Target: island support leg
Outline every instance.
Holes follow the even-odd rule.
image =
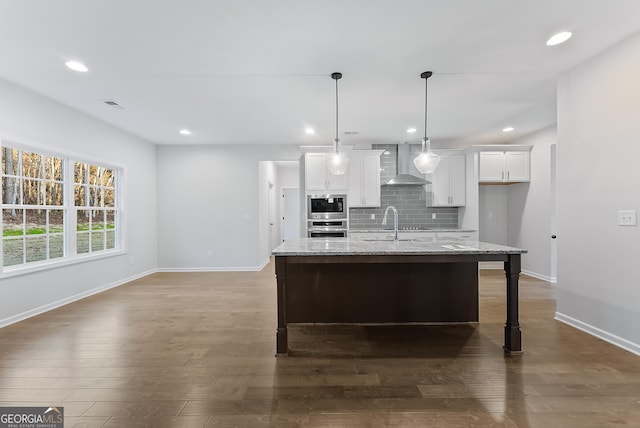
[[[521,258],[520,254],[512,254],[504,265],[506,276],[506,301],[507,317],[505,327],[505,336],[504,351],[510,354],[522,354],[521,333],[519,322],[519,308],[518,285],[519,277],[521,270]]]
[[[277,307],[278,311],[276,341],[276,355],[286,355],[288,352],[288,338],[286,318],[286,266],[286,257],[280,256],[275,256],[275,270],[277,282]]]

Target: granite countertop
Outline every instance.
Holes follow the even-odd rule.
[[[399,229],[398,232],[401,233],[411,233],[444,232],[461,232],[465,233],[476,232],[476,230],[471,229],[449,228],[429,228],[425,229]],[[349,233],[388,233],[393,234],[394,230],[392,229],[383,229],[380,228],[376,229],[349,229]]]
[[[453,255],[476,254],[523,254],[528,250],[477,241],[468,241],[452,238],[443,239],[429,238],[400,239],[396,241],[395,240],[360,237],[348,237],[346,238],[304,238],[296,240],[288,240],[283,243],[273,250],[272,254],[276,256],[302,256],[325,255]]]

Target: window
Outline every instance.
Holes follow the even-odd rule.
[[[2,267],[28,265],[40,262],[70,259],[83,254],[105,253],[119,248],[118,204],[117,179],[120,171],[115,168],[71,160],[66,157],[24,148],[10,147],[2,143]]]
[[[115,192],[115,173],[114,169],[83,163],[74,162],[74,204],[77,208],[76,225],[77,230],[76,243],[78,253],[87,253],[116,248],[116,215]]]

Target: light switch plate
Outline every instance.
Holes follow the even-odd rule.
[[[618,210],[618,225],[623,226],[637,226],[637,214],[636,210]]]

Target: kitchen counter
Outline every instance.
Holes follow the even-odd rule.
[[[288,240],[273,250],[272,254],[276,256],[302,256],[323,255],[327,256],[354,255],[476,255],[484,254],[491,255],[519,254],[526,253],[527,250],[477,241],[466,241],[453,238],[444,239],[420,238],[405,239],[400,236],[398,240],[383,238],[368,239],[364,237],[330,238],[323,239],[309,238],[297,240]]]
[[[398,232],[401,233],[420,233],[422,232],[427,233],[440,232],[444,233],[455,232],[469,233],[476,232],[476,230],[470,229],[448,228],[429,228],[427,229],[399,229]],[[379,229],[349,229],[349,233],[388,233],[393,234],[393,229]]]
[[[482,242],[457,239],[413,238],[394,240],[377,237],[367,238],[365,233],[357,237],[317,239],[313,238],[286,241],[274,250],[277,286],[278,321],[276,347],[278,355],[289,353],[287,325],[293,323],[413,324],[418,323],[475,323],[479,322],[478,265],[479,261],[503,261],[506,274],[506,321],[504,329],[504,351],[513,354],[521,353],[521,334],[518,318],[518,283],[522,255],[527,250]]]

